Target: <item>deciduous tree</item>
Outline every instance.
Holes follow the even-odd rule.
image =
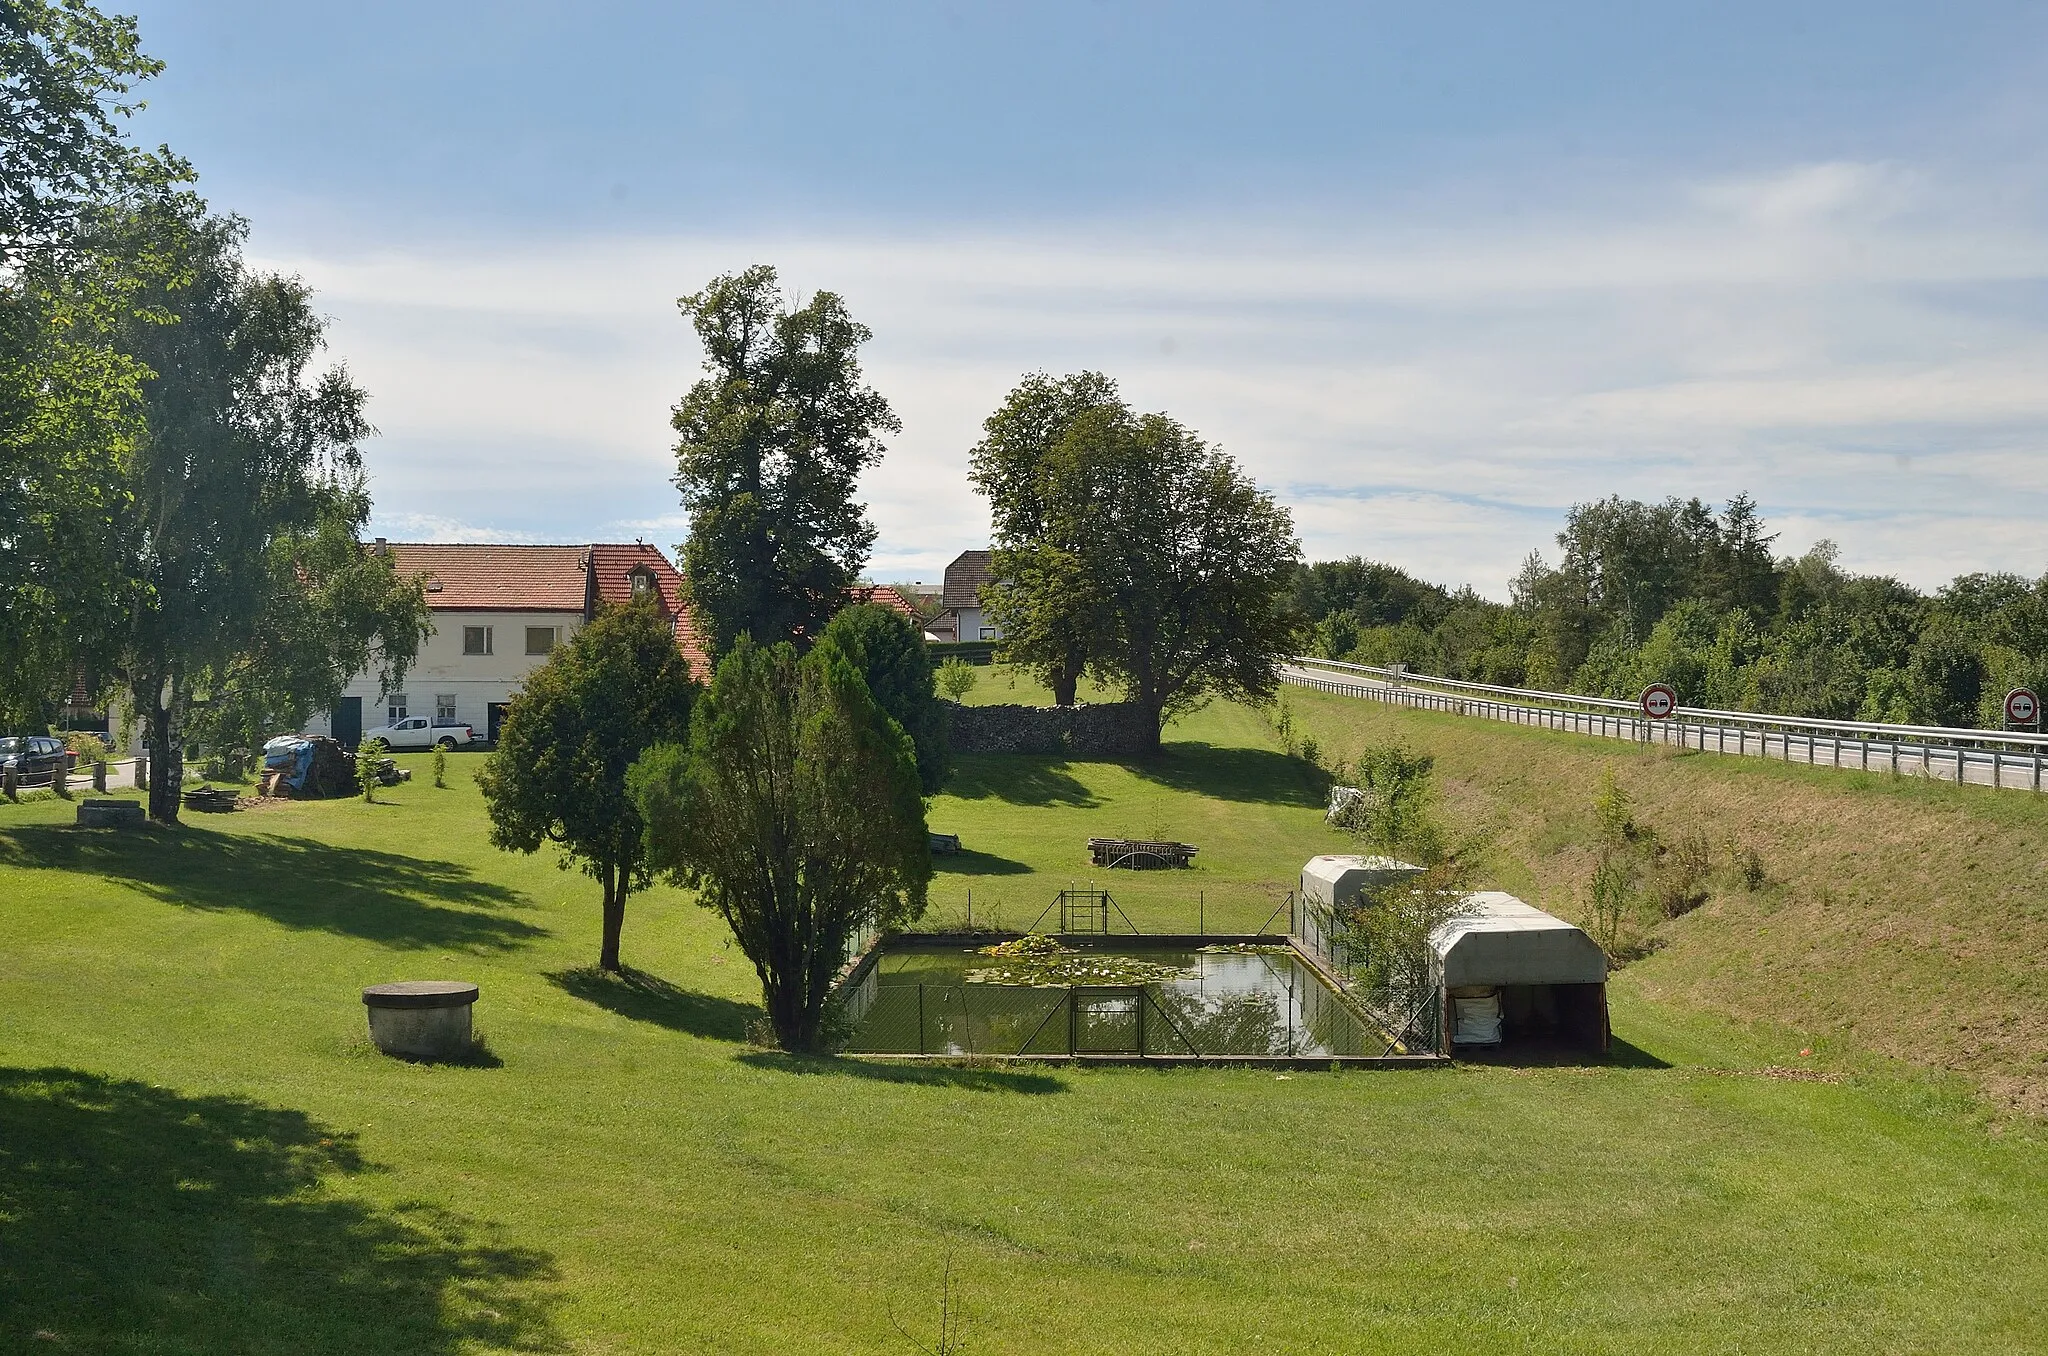
[[[562,849],[561,865],[577,864],[602,885],[601,970],[619,971],[621,932],[629,894],[649,880],[643,845],[644,827],[636,800],[627,793],[627,770],[652,746],[685,738],[695,689],[671,625],[649,597],[605,609],[530,675],[508,710],[497,747],[478,776],[490,818],[492,843],[506,850],[531,853],[550,842]]]
[[[118,347],[117,331],[141,279],[164,261],[127,252],[101,227],[116,205],[189,176],[189,169],[166,152],[146,155],[127,142],[122,121],[139,106],[130,91],[161,68],[138,49],[133,20],[99,13],[81,0],[8,0],[0,5],[0,615],[7,617],[8,643],[0,647],[0,722],[40,724],[51,701],[70,689],[88,640],[113,631],[124,600],[112,542],[130,461],[142,424],[140,382],[147,369]]]
[[[182,728],[195,700],[219,699],[284,715],[330,699],[373,652],[393,683],[411,662],[428,624],[422,585],[396,577],[385,558],[366,559],[354,539],[371,512],[358,443],[373,432],[363,416],[364,394],[341,367],[310,373],[325,330],[302,281],[247,271],[239,251],[247,227],[238,219],[207,215],[196,199],[159,199],[127,220],[122,230],[180,264],[140,295],[147,308],[128,325],[125,343],[151,374],[141,383],[145,429],[127,475],[118,544],[127,623],[110,668],[124,675],[143,725],[151,763],[150,815],[165,822],[175,821]]]
[[[1286,594],[1300,555],[1289,514],[1241,472],[1235,462],[1165,415],[1133,416],[1107,406],[1080,413],[1048,460],[1040,486],[1043,531],[1030,545],[997,553],[998,583],[988,601],[1007,635],[1052,617],[1073,618],[1089,630],[1089,670],[1122,689],[1151,716],[1154,741],[1164,720],[1215,695],[1249,701],[1267,700],[1277,687],[1277,663],[1297,643],[1299,627]]]
[[[693,717],[689,745],[653,749],[631,775],[633,795],[647,824],[649,861],[698,891],[700,902],[722,915],[761,979],[768,1016],[783,1049],[815,1051],[824,1038],[827,998],[850,937],[862,926],[894,927],[922,913],[931,866],[921,791],[911,739],[878,708],[853,664],[828,640],[801,658],[790,643],[765,648],[742,638],[722,660]]]
[[[1087,372],[1056,378],[1041,372],[1026,377],[984,423],[982,438],[970,452],[970,480],[991,506],[992,544],[999,553],[1040,553],[1042,548],[1064,548],[1066,558],[1077,554],[1080,543],[1052,541],[1051,534],[1066,521],[1049,513],[1052,488],[1048,480],[1056,453],[1081,417],[1091,412],[1127,413],[1113,382],[1101,373]],[[1079,580],[1067,579],[1064,586],[1013,594],[1005,615],[1004,657],[1029,669],[1049,686],[1058,705],[1073,705],[1079,679],[1087,665],[1091,635],[1088,600]]]
[[[859,475],[885,452],[879,435],[901,429],[885,398],[863,383],[857,350],[870,336],[833,292],[819,292],[801,307],[786,304],[772,267],[758,266],[720,278],[679,302],[702,340],[705,373],[675,409],[679,488],[691,523],[682,554],[693,597],[714,650],[722,653],[742,633],[771,644],[788,638],[808,644],[843,604],[845,589],[857,579],[876,535],[854,495]]]

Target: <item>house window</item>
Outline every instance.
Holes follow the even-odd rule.
[[[552,627],[526,627],[525,632],[525,652],[529,655],[548,655],[555,648],[560,629]]]
[[[487,626],[464,626],[464,655],[492,655],[492,628]]]
[[[395,726],[408,716],[408,699],[405,693],[387,694],[386,700],[387,708],[387,725]]]
[[[997,639],[997,628],[989,626],[984,626],[979,628],[979,639],[983,641],[992,641]]]
[[[452,694],[437,694],[435,698],[435,714],[437,718],[446,719],[453,719],[456,715],[456,696]]]
[[[635,572],[631,578],[631,591],[633,596],[637,598],[651,592],[654,586],[654,580],[651,574],[643,572]]]

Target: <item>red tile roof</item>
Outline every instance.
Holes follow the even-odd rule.
[[[673,619],[678,644],[687,659],[693,676],[701,682],[709,682],[711,663],[693,611],[687,604],[684,577],[657,547],[643,543],[625,544],[595,544],[588,548],[595,581],[595,598],[606,603],[628,602],[633,596],[633,575],[642,573],[651,577],[660,596],[663,611]]]
[[[703,639],[691,609],[685,604],[684,578],[658,548],[644,543],[571,546],[385,543],[400,576],[426,575],[429,581],[428,604],[432,610],[570,612],[587,616],[597,602],[623,602],[632,598],[632,576],[641,570],[653,577],[665,614],[672,618],[677,640],[695,678],[708,681],[710,665]]]
[[[893,587],[886,585],[871,585],[851,587],[847,592],[848,599],[854,604],[875,603],[885,606],[917,622],[918,616],[916,609]]]
[[[579,562],[587,547],[563,545],[505,545],[388,543],[387,549],[401,578],[425,573],[429,581],[428,605],[434,610],[584,611],[587,585]]]

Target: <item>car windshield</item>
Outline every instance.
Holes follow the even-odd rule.
[[[22,741],[16,737],[0,738],[0,755],[17,753],[21,748]]]

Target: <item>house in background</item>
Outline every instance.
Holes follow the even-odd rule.
[[[931,634],[943,642],[993,641],[1002,639],[1000,630],[987,617],[982,606],[981,590],[991,579],[992,551],[964,551],[946,567],[941,598],[942,610],[928,628]]]
[[[353,747],[363,731],[412,715],[459,720],[495,741],[505,710],[530,673],[594,616],[599,605],[654,594],[696,678],[708,679],[708,660],[683,598],[683,577],[657,548],[644,543],[543,546],[390,543],[379,538],[374,549],[391,556],[400,577],[424,576],[433,628],[398,691],[384,691],[374,670],[359,675],[345,687],[335,708],[307,723],[309,733],[328,734]]]
[[[889,608],[908,618],[922,630],[922,626],[917,609],[897,588],[887,585],[857,585],[846,592],[850,604],[875,603]]]

